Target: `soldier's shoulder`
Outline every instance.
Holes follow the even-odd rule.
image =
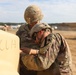
[[[19,27],[22,28],[28,27],[28,25],[27,24],[23,24]]]
[[[50,34],[47,38],[47,42],[48,41],[52,43],[57,42],[60,44],[62,39],[62,35],[59,33],[54,33]]]
[[[28,25],[26,24],[22,24],[19,29],[19,30],[23,30],[28,29]]]

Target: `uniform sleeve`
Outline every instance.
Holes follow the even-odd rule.
[[[24,55],[22,58],[22,60],[25,66],[30,70],[41,71],[49,68],[54,62],[58,54],[59,50],[59,48],[57,51],[56,47],[59,47],[54,44],[56,44],[56,40],[55,39],[57,38],[55,38],[50,35],[50,36],[47,37],[43,42],[39,50],[40,50],[38,55]]]
[[[62,74],[62,72],[71,72],[72,73],[72,56],[71,56],[71,52],[69,46],[67,42],[63,36],[61,36],[61,40],[63,41],[61,42],[61,51],[63,55],[60,55],[58,57],[59,60],[58,61],[60,64],[61,67],[60,67],[60,70]],[[65,55],[63,56],[63,55]],[[64,62],[64,63],[63,63]]]
[[[56,63],[58,67],[61,67],[59,68],[60,72],[69,72],[69,70],[71,70],[72,67],[72,59],[71,59],[71,54],[70,54],[69,46],[68,46],[67,42],[63,36],[59,34],[52,35],[52,39],[50,40],[50,42],[48,40],[49,37],[47,38],[47,40],[46,40],[46,44],[44,43],[44,46],[40,49],[41,51],[40,51],[39,57],[42,63],[43,62],[43,66],[41,66],[45,68],[48,69],[50,66],[52,66],[53,63]],[[51,38],[51,36],[50,37]],[[49,43],[49,44],[48,44]]]
[[[42,67],[45,67],[47,69],[54,63],[57,57],[60,50],[59,44],[60,46],[61,42],[60,39],[61,41],[60,37],[56,38],[55,35],[50,35],[46,38],[45,39],[42,44],[44,43],[44,44],[40,49],[39,54],[40,52],[39,57],[43,63],[44,63]]]

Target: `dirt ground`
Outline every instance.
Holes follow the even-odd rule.
[[[61,34],[65,37],[65,38],[69,45],[71,51],[73,62],[73,74],[76,75],[76,50],[75,52],[76,48],[76,31],[61,31],[55,30],[57,31],[53,31]],[[7,31],[14,34],[15,34],[17,30],[9,30],[11,31]]]

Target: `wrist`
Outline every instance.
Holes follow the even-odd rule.
[[[39,52],[39,50],[36,50],[36,54],[40,53]]]
[[[30,54],[38,54],[39,52],[39,50],[37,50],[31,49],[29,53]]]

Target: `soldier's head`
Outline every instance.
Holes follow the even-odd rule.
[[[31,5],[27,7],[24,13],[24,18],[27,23],[30,24],[37,22],[42,20],[43,16],[41,9],[36,5]]]
[[[49,24],[43,23],[39,23],[41,24],[37,24],[34,26],[33,27],[30,32],[30,35],[33,39],[33,41],[34,39],[36,43],[38,43],[42,42],[44,38],[48,36],[51,32],[52,34],[52,30],[51,26],[47,25]]]

